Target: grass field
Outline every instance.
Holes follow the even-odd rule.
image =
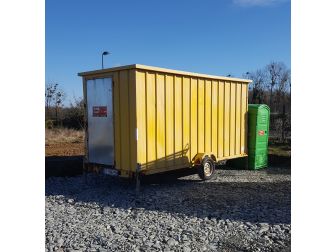
[[[273,155],[284,157],[290,157],[291,155],[291,146],[290,144],[274,143],[270,143],[268,149],[268,154]]]
[[[73,129],[58,128],[56,129],[45,129],[45,156],[75,156],[84,155],[84,131],[73,130]]]
[[[45,142],[47,146],[47,144],[64,143],[82,143],[84,140],[84,131],[75,130],[71,129],[63,128],[57,128],[55,129],[46,129],[45,132]]]

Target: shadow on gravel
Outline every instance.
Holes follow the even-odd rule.
[[[83,156],[47,156],[49,157],[45,157],[45,176],[46,178],[54,176],[75,176],[80,175],[82,174],[83,166]]]
[[[272,167],[271,169],[267,168],[265,170],[267,174],[274,175],[291,175],[291,168],[289,167]]]
[[[270,167],[264,168],[257,170],[248,170],[250,171],[256,173],[266,173],[270,175],[290,175],[291,173],[291,169],[290,167],[282,166],[278,166],[274,167]],[[234,167],[226,166],[222,166],[222,165],[220,166],[216,166],[216,169],[219,170],[238,171],[242,170]],[[227,174],[226,174],[226,176],[231,176]],[[247,170],[249,169],[245,169]],[[234,176],[236,176],[235,174]]]
[[[182,170],[174,173],[149,176],[142,180],[140,194],[136,197],[134,184],[119,178],[99,176],[90,176],[88,183],[84,183],[84,177],[80,176],[73,178],[52,178],[46,181],[46,195],[62,195],[66,198],[70,198],[75,199],[76,204],[91,203],[97,203],[103,213],[106,206],[115,208],[130,209],[132,214],[136,215],[139,208],[164,212],[187,215],[191,217],[224,219],[249,222],[266,222],[271,224],[282,223],[289,224],[291,220],[290,213],[291,202],[290,185],[290,181],[272,182],[236,182],[204,181],[182,178],[185,176],[196,171],[186,170]]]
[[[277,166],[286,167],[290,168],[291,166],[291,157],[289,156],[282,156],[273,154],[269,154],[268,157],[269,166]]]
[[[83,156],[50,156],[45,158],[45,178],[56,176],[57,177],[76,176],[82,174],[83,160]],[[265,169],[271,174],[290,174],[291,158],[287,156],[281,156],[269,154],[268,158],[269,158],[269,167],[275,166],[284,169]],[[236,170],[238,168],[232,168],[229,166],[221,166],[221,165],[217,167],[220,169],[232,170]],[[190,169],[189,170],[186,174],[190,173]]]

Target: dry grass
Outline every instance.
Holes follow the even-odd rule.
[[[84,131],[75,130],[71,129],[61,128],[59,129],[46,129],[45,132],[45,144],[48,145],[58,143],[82,143],[84,140]]]
[[[291,155],[291,145],[289,144],[283,144],[277,143],[279,144],[274,143],[270,143],[268,149],[268,154],[270,154],[280,156],[290,157]]]

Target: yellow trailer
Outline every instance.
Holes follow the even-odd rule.
[[[85,118],[86,124],[86,141],[85,169],[103,169],[105,173],[112,173],[111,167],[122,177],[132,177],[137,174],[153,174],[181,168],[198,166],[201,178],[208,179],[212,176],[217,162],[240,157],[247,156],[247,131],[248,85],[250,80],[209,75],[187,72],[135,64],[124,66],[79,73],[83,80],[84,101],[86,110]]]

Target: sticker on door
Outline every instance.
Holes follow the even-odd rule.
[[[92,116],[95,117],[107,117],[107,106],[93,106],[92,109],[93,107],[93,112]]]

